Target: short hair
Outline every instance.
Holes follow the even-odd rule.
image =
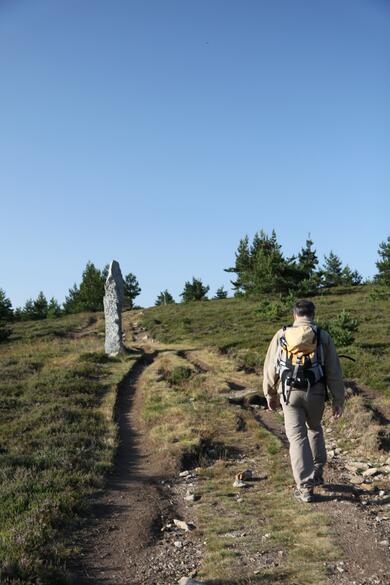
[[[294,305],[293,310],[296,315],[300,317],[304,317],[305,316],[309,317],[313,317],[315,313],[315,304],[308,300],[302,299],[303,300],[298,300]]]

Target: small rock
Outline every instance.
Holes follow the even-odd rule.
[[[364,482],[364,478],[360,476],[353,476],[349,478],[350,483],[351,483],[354,485],[359,485],[363,483]]]
[[[180,541],[174,541],[174,546],[178,548],[182,548],[183,547],[183,543]]]
[[[184,498],[185,500],[190,502],[194,502],[200,499],[200,496],[196,494],[187,493],[185,497]]]
[[[389,540],[383,540],[379,542],[379,545],[382,546],[389,546]]]
[[[372,477],[378,474],[379,472],[379,470],[377,468],[373,467],[368,469],[367,469],[362,473],[363,477],[367,478],[368,477]]]
[[[187,577],[182,577],[178,582],[179,585],[205,585],[198,581],[197,581]]]
[[[247,484],[244,482],[240,480],[236,479],[233,484],[233,487],[239,488],[243,488],[247,487]]]
[[[194,529],[195,527],[195,526],[192,522],[188,523],[184,521],[176,519],[173,520],[173,521],[176,527],[177,527],[185,531],[189,531]]]
[[[244,481],[252,479],[253,475],[253,473],[251,469],[247,469],[242,472],[238,473],[235,477],[236,480],[241,481],[239,480]]]
[[[185,470],[179,473],[179,477],[187,477],[191,475],[191,472],[189,470]]]
[[[341,566],[337,565],[339,566],[336,567],[337,569],[340,573],[344,573],[345,571],[345,569]]]
[[[385,475],[390,474],[390,465],[386,465],[379,468],[380,473],[387,474]]]
[[[379,496],[382,497],[386,495],[386,494],[385,490],[380,490],[379,492]]]

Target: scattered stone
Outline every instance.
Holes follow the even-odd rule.
[[[184,498],[184,499],[189,502],[194,502],[199,500],[200,498],[201,497],[197,494],[189,493],[188,492]]]
[[[246,483],[240,480],[236,479],[233,484],[233,487],[239,488],[243,488],[248,487]]]
[[[247,481],[247,480],[251,480],[253,477],[253,472],[251,469],[247,469],[242,472],[238,473],[235,477],[236,480]]]
[[[174,541],[174,546],[177,548],[181,548],[183,547],[183,543],[180,541]]]
[[[386,474],[390,474],[390,465],[386,465],[379,468],[380,473]]]
[[[179,585],[205,585],[199,581],[194,580],[191,578],[186,577],[182,577],[178,582]]]
[[[372,477],[378,474],[379,472],[379,470],[377,468],[373,467],[368,469],[367,469],[362,473],[363,477],[367,478],[368,477]]]
[[[389,540],[383,540],[379,542],[379,545],[382,546],[389,546]]]
[[[122,309],[124,294],[123,278],[118,261],[113,260],[110,265],[105,287],[105,294],[103,299],[105,320],[105,352],[110,356],[116,356],[124,351],[122,336]]]
[[[386,494],[385,490],[380,490],[379,492],[379,496],[382,497],[386,495]]]
[[[190,522],[188,523],[184,521],[176,519],[173,520],[173,521],[176,527],[185,531],[189,531],[194,529],[195,527],[195,525],[194,524]]]
[[[369,465],[367,463],[361,462],[349,462],[345,464],[346,469],[350,470],[349,471],[357,473],[365,471],[369,469]]]
[[[360,485],[364,483],[364,478],[360,476],[353,476],[349,478],[350,483],[351,483],[354,485]]]
[[[191,472],[189,470],[185,470],[179,473],[180,478],[181,477],[187,477],[191,475]]]

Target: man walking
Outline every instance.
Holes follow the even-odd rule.
[[[274,336],[269,346],[264,365],[263,391],[270,409],[276,411],[279,401],[283,409],[286,433],[290,444],[290,456],[293,474],[297,487],[294,493],[295,497],[304,502],[311,502],[313,498],[313,487],[324,483],[323,476],[323,469],[326,462],[326,451],[323,430],[321,424],[328,389],[331,395],[334,419],[342,415],[345,397],[345,391],[339,359],[331,336],[325,331],[316,327],[314,323],[315,307],[311,301],[301,300],[295,303],[293,311],[294,322],[292,326],[280,329]]]

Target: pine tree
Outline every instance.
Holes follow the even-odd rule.
[[[183,292],[179,295],[183,298],[183,302],[198,301],[207,300],[207,294],[210,288],[209,286],[204,286],[200,278],[193,277],[192,282],[186,281],[184,287]]]
[[[75,313],[80,311],[78,301],[80,292],[78,286],[74,283],[73,287],[69,289],[68,295],[65,297],[65,301],[63,305],[65,313]]]
[[[48,306],[48,302],[43,292],[41,291],[38,295],[36,299],[33,303],[33,318],[38,320],[41,319],[45,319],[47,316]]]
[[[47,311],[47,318],[51,318],[50,319],[59,317],[62,313],[61,307],[57,301],[53,296],[49,301]]]
[[[350,286],[355,286],[361,284],[363,279],[362,275],[356,270],[352,271],[348,264],[343,269],[341,275],[341,282],[343,285]]]
[[[324,257],[325,261],[322,270],[322,277],[323,285],[328,288],[342,284],[342,262],[340,258],[332,251],[330,251],[329,255]]]
[[[375,280],[380,283],[387,285],[390,285],[390,236],[388,236],[386,241],[384,241],[379,244],[378,255],[380,256],[380,260],[377,261],[376,264],[378,271],[377,275],[375,276]]]
[[[5,291],[4,290],[0,288],[0,322],[4,322],[11,321],[13,318],[13,313],[12,304],[10,300],[6,295]]]
[[[224,288],[222,285],[221,287],[217,289],[214,299],[223,299],[227,298],[228,294],[228,293]]]
[[[313,248],[314,242],[310,239],[310,233],[306,241],[305,247],[302,248],[298,255],[298,264],[301,269],[305,274],[306,278],[311,277],[315,271],[318,264],[318,260],[316,252]]]
[[[34,302],[32,298],[26,300],[25,305],[23,306],[21,314],[22,320],[29,320],[34,319]]]
[[[64,311],[70,313],[75,313],[85,311],[89,311],[94,312],[103,310],[104,285],[105,281],[101,271],[95,267],[93,263],[89,261],[84,270],[82,276],[82,280],[79,287],[75,284],[69,291],[64,304]]]
[[[225,272],[236,273],[237,277],[235,281],[231,281],[236,296],[242,294],[245,290],[245,283],[247,276],[250,271],[251,259],[249,244],[249,239],[246,234],[240,241],[237,250],[235,254],[235,266],[230,268],[225,269],[224,268]]]
[[[155,304],[157,306],[166,305],[175,303],[173,296],[169,293],[167,289],[163,290],[165,291],[160,292],[160,293],[157,297]]]
[[[134,305],[134,301],[137,296],[141,293],[141,289],[135,275],[130,273],[125,276],[124,283],[124,307],[132,309]]]

